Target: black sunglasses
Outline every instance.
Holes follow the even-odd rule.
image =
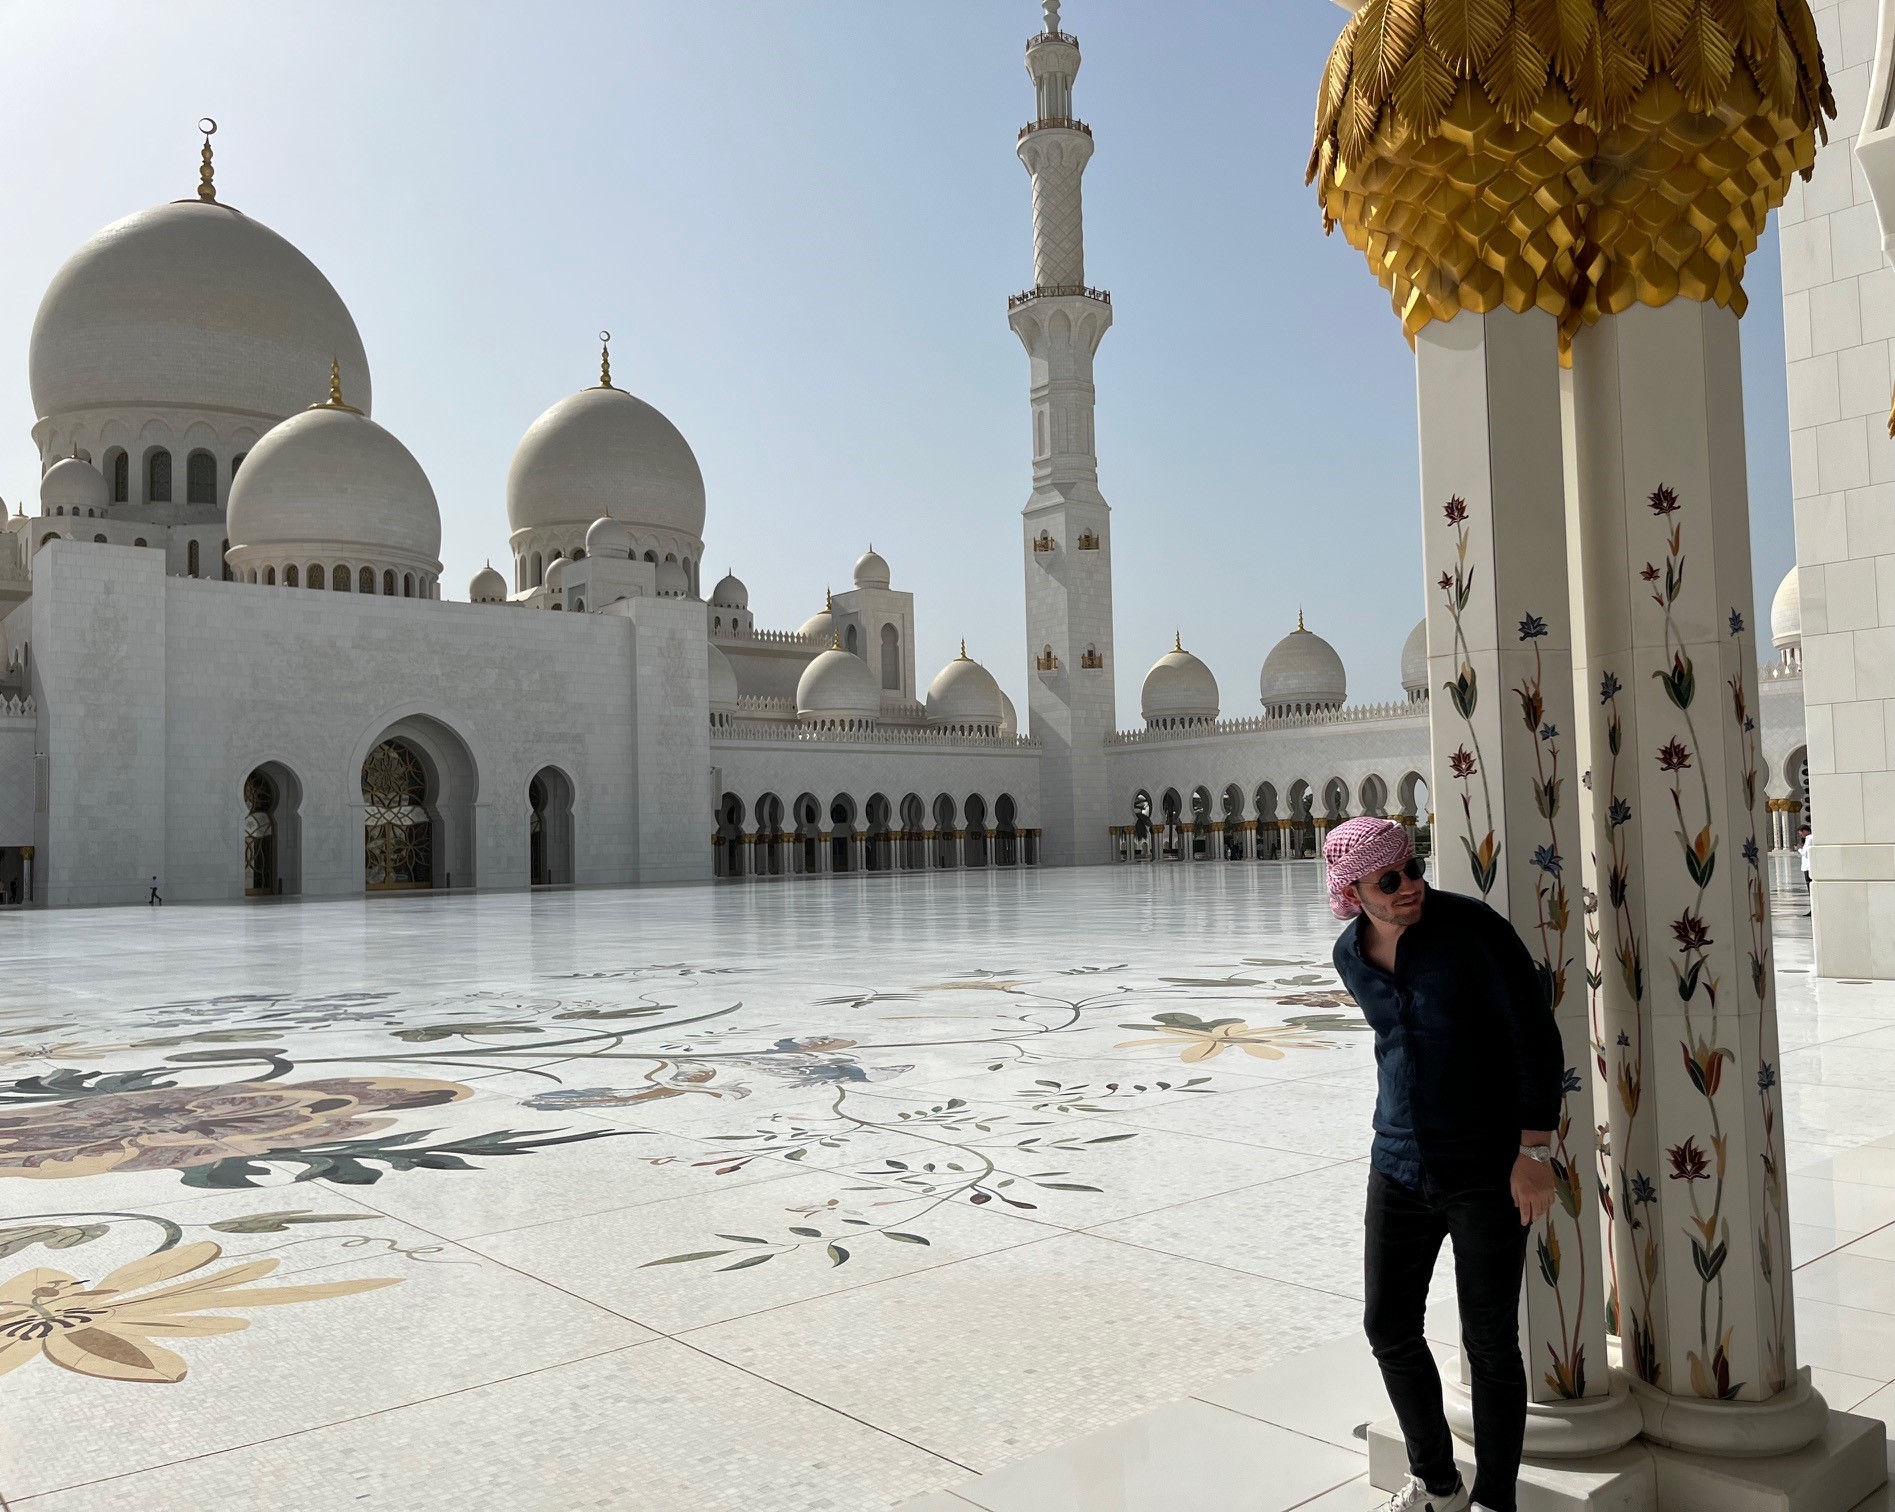
[[[1418,857],[1412,857],[1399,868],[1390,870],[1375,879],[1374,885],[1381,894],[1391,896],[1399,890],[1405,880],[1422,880],[1425,875],[1425,863]]]

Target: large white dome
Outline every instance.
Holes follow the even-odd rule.
[[[1163,726],[1179,723],[1192,724],[1214,722],[1220,713],[1220,698],[1216,679],[1206,664],[1183,648],[1178,640],[1172,652],[1165,654],[1149,671],[1144,681],[1141,694],[1141,710],[1147,723]]]
[[[30,343],[29,376],[36,414],[45,418],[98,409],[222,412],[269,424],[318,400],[331,360],[339,362],[346,391],[365,413],[370,407],[370,373],[361,341],[349,311],[327,279],[295,246],[261,223],[221,203],[190,200],[152,207],[105,227],[77,250],[57,272],[41,300]]]
[[[698,540],[705,522],[705,491],[697,461],[684,437],[659,410],[619,388],[598,386],[576,393],[550,407],[530,425],[514,453],[508,480],[507,505],[510,527],[516,531],[545,526],[587,526],[607,513],[638,533],[659,532]]]
[[[873,720],[880,716],[881,691],[873,674],[861,658],[849,652],[832,648],[816,656],[803,671],[797,685],[796,702],[799,716],[806,720],[820,721],[841,720],[850,721]]]
[[[961,655],[946,665],[936,676],[930,686],[926,701],[927,714],[932,723],[956,730],[975,730],[989,734],[998,733],[1005,717],[1004,699],[997,682],[984,666],[968,658],[963,644]]]
[[[1400,680],[1404,691],[1412,701],[1426,696],[1428,691],[1428,648],[1425,615],[1409,634],[1402,649],[1400,660]]]
[[[325,405],[306,410],[270,430],[256,445],[232,485],[226,519],[234,561],[310,552],[320,562],[332,556],[368,565],[385,562],[438,575],[441,532],[438,504],[426,474],[403,444],[375,422],[347,408]]]
[[[1346,673],[1340,656],[1326,640],[1306,630],[1299,615],[1298,628],[1283,639],[1269,652],[1259,678],[1260,699],[1266,711],[1274,714],[1302,712],[1339,707],[1347,701]]]
[[[1770,614],[1773,646],[1779,649],[1800,645],[1802,631],[1799,569],[1793,566],[1781,582],[1773,598]]]

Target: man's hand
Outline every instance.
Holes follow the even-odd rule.
[[[1555,1179],[1550,1164],[1539,1162],[1522,1154],[1517,1159],[1511,1175],[1511,1195],[1521,1215],[1523,1226],[1530,1226],[1550,1213],[1556,1199]]]

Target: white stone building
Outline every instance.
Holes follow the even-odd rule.
[[[291,243],[218,199],[207,137],[197,194],[111,224],[72,256],[43,295],[29,356],[41,481],[38,511],[0,524],[0,901],[57,905],[301,895],[423,888],[493,888],[1164,859],[1268,861],[1313,855],[1327,826],[1365,811],[1428,826],[1428,647],[1420,625],[1399,651],[1405,702],[1350,706],[1341,658],[1300,621],[1261,661],[1257,712],[1225,720],[1216,678],[1178,642],[1146,676],[1139,729],[1117,728],[1110,511],[1098,484],[1092,360],[1113,319],[1111,295],[1086,283],[1081,186],[1094,135],[1073,113],[1080,49],[1052,6],[1025,53],[1038,111],[1017,140],[1033,189],[1035,280],[1006,310],[1029,356],[1032,467],[1022,527],[1029,704],[1025,726],[991,674],[963,653],[923,686],[915,668],[916,602],[872,548],[799,629],[759,628],[737,576],[701,589],[708,501],[692,446],[658,409],[613,384],[605,350],[598,383],[557,401],[526,429],[507,476],[506,573],[483,568],[460,604],[442,594],[439,509],[422,462],[373,420],[369,357],[345,302]],[[1764,683],[1771,795],[1800,806],[1801,716],[1793,617],[1777,628],[1786,664]]]

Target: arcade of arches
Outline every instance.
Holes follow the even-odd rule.
[[[1157,795],[1142,787],[1131,796],[1131,822],[1111,827],[1112,853],[1118,862],[1173,860],[1292,860],[1318,858],[1327,831],[1348,818],[1363,815],[1391,818],[1413,830],[1418,854],[1429,854],[1433,818],[1425,776],[1410,770],[1393,785],[1375,774],[1363,779],[1354,793],[1342,778],[1330,778],[1317,789],[1304,779],[1293,782],[1280,796],[1276,785],[1265,782],[1249,793],[1234,782],[1215,794],[1208,785],[1193,786],[1187,794],[1170,786]]]
[[[765,793],[750,804],[728,791],[720,800],[713,843],[713,874],[720,878],[755,879],[786,875],[814,876],[844,873],[884,873],[1038,865],[1041,830],[1020,826],[1016,799],[1004,793],[990,800],[977,793],[958,801],[944,792],[930,802],[911,792],[896,803],[880,792],[861,802],[842,794],[826,803],[806,792],[787,805],[777,793]]]

